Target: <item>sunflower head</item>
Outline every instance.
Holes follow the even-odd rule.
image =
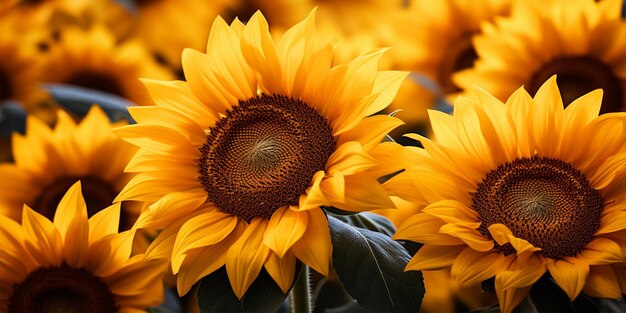
[[[185,49],[182,60],[187,82],[144,81],[155,102],[155,107],[131,108],[131,113],[138,124],[115,130],[124,139],[141,147],[126,170],[139,173],[119,195],[118,200],[134,199],[148,203],[136,227],[167,227],[153,245],[152,254],[171,256],[173,271],[178,274],[179,293],[184,294],[201,278],[225,265],[234,292],[241,298],[263,267],[286,293],[294,280],[295,264],[297,258],[322,274],[328,274],[331,246],[327,220],[320,206],[333,206],[349,212],[394,207],[377,177],[399,170],[399,164],[386,165],[384,160],[400,147],[392,143],[380,144],[384,134],[402,123],[390,116],[370,116],[390,103],[407,73],[377,70],[377,63],[383,51],[374,51],[345,64],[333,66],[334,46],[315,34],[314,14],[285,33],[277,43],[270,35],[268,25],[262,14],[258,12],[244,25],[236,19],[230,26],[221,18],[216,19],[211,29],[206,53]]]
[[[520,1],[514,6],[510,17],[497,20],[494,24],[485,24],[480,35],[475,38],[474,43],[479,58],[473,67],[454,75],[454,81],[465,90],[469,92],[473,83],[481,86],[498,98],[504,100],[520,85],[525,85],[530,94],[534,95],[545,81],[556,74],[565,106],[594,89],[604,89],[601,113],[626,111],[626,66],[623,61],[626,54],[625,36],[626,22],[621,16],[622,0],[595,1],[589,0],[577,0],[572,2],[554,1],[543,2],[535,1]]]
[[[24,205],[22,225],[0,214],[0,246],[3,252],[0,258],[0,310],[12,312],[39,312],[43,311],[84,312],[109,312],[144,309],[162,302],[163,288],[161,280],[166,264],[159,260],[145,260],[143,254],[130,256],[135,230],[117,233],[120,214],[120,204],[111,206],[88,219],[86,205],[81,195],[81,184],[76,182],[67,192],[59,204],[53,222]]]
[[[430,270],[451,267],[452,277],[461,285],[474,284],[495,276],[495,287],[503,311],[511,311],[523,298],[535,282],[548,271],[563,290],[573,299],[582,291],[592,296],[620,298],[626,281],[622,268],[626,258],[625,224],[626,152],[626,114],[620,113],[598,116],[602,100],[602,90],[596,90],[574,101],[565,110],[555,77],[551,77],[538,91],[534,99],[521,87],[504,104],[483,90],[476,89],[470,98],[458,98],[453,116],[433,111],[429,112],[435,140],[419,137],[425,150],[414,154],[414,165],[386,183],[396,194],[420,204],[421,209],[398,228],[395,238],[425,243],[407,266],[407,270]],[[412,192],[405,187],[407,180],[418,186]]]
[[[105,113],[98,106],[94,106],[80,123],[76,123],[69,115],[62,111],[58,111],[57,123],[53,129],[34,117],[28,117],[26,135],[14,134],[12,138],[12,146],[15,163],[0,164],[0,174],[3,178],[0,182],[0,213],[20,222],[24,202],[40,214],[52,219],[55,215],[57,205],[69,187],[81,179],[89,217],[111,205],[115,197],[133,175],[124,173],[124,168],[137,149],[133,146],[121,140],[110,131],[110,127],[117,127],[127,124],[126,122],[111,123]],[[140,207],[133,203],[124,203],[122,213],[122,229],[129,229],[139,214]]]

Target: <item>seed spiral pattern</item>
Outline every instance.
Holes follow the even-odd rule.
[[[542,249],[539,253],[550,258],[573,256],[590,241],[600,224],[600,216],[604,206],[602,197],[596,189],[592,188],[584,174],[566,162],[556,159],[535,156],[531,158],[522,158],[502,165],[488,173],[482,182],[478,184],[477,190],[473,195],[472,206],[478,213],[481,224],[479,230],[484,236],[492,238],[487,228],[492,224],[499,223],[506,225],[516,237],[521,238]],[[507,255],[516,252],[510,244],[497,247]]]
[[[328,159],[335,149],[335,143],[331,128],[327,120],[314,109],[302,101],[280,95],[263,95],[242,101],[217,122],[209,131],[205,144],[200,148],[201,158],[199,162],[200,180],[208,194],[208,198],[223,212],[235,215],[248,222],[258,217],[269,219],[274,212],[281,207],[298,204],[299,198],[310,184],[313,176],[317,171],[324,170]]]

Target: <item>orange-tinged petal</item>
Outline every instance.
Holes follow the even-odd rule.
[[[407,265],[404,270],[436,270],[448,267],[452,265],[457,257],[463,250],[467,248],[465,245],[457,246],[447,246],[423,245],[417,252]]]
[[[498,287],[498,280],[496,276],[496,281],[495,286],[496,292],[500,306],[501,313],[508,313],[512,312],[515,307],[521,303],[528,294],[531,288],[531,287],[514,288],[504,289]]]
[[[324,171],[318,171],[313,175],[312,182],[311,186],[305,191],[306,194],[300,196],[298,210],[308,210],[317,209],[323,205],[327,205],[329,201],[326,198],[320,188],[320,184],[325,175]]]
[[[601,265],[622,262],[624,262],[626,257],[622,254],[622,250],[619,244],[610,239],[602,237],[595,238],[579,251],[577,258],[583,260],[590,265]]]
[[[219,269],[225,264],[227,251],[240,237],[244,230],[243,225],[239,225],[226,239],[214,245],[193,250],[188,252],[185,257],[184,265],[177,274],[177,286],[179,295],[181,296],[187,293],[197,281]]]
[[[167,265],[166,260],[157,259],[145,260],[143,255],[139,254],[134,256],[128,260],[125,266],[117,272],[111,278],[107,279],[107,284],[113,294],[125,296],[138,295],[142,294],[148,289],[155,284],[161,284],[162,277]],[[137,278],[141,276],[141,280]]]
[[[286,206],[274,212],[266,229],[263,242],[267,246],[277,254],[279,258],[283,258],[287,252],[303,235],[307,231],[308,218],[309,216],[307,212],[300,212],[293,210]]]
[[[233,291],[238,298],[241,299],[251,284],[257,277],[265,262],[270,251],[268,247],[263,244],[263,235],[267,227],[267,223],[264,219],[258,218],[250,223],[241,236],[230,248],[227,253],[225,262],[228,275]]]
[[[415,242],[423,243],[429,245],[460,245],[464,243],[461,239],[445,234],[439,233],[439,230],[445,223],[440,219],[425,213],[419,213],[410,217],[399,226],[393,237],[394,240],[409,240]]]
[[[422,210],[424,212],[430,214],[439,218],[445,222],[448,223],[463,225],[472,225],[476,223],[478,215],[477,212],[458,201],[454,200],[442,200],[431,204]]]
[[[558,284],[567,294],[572,301],[576,298],[583,288],[590,270],[589,264],[576,258],[567,257],[567,258],[556,260],[549,259],[547,263],[548,270],[554,279]]]
[[[340,146],[345,143],[352,141],[356,141],[360,143],[367,152],[381,142],[385,135],[395,128],[403,124],[402,120],[386,115],[377,115],[363,119],[357,126],[341,134],[337,143]]]
[[[488,227],[488,229],[494,239],[499,245],[503,245],[509,243],[516,249],[518,255],[528,252],[540,251],[541,249],[533,246],[532,244],[525,240],[520,238],[515,237],[507,226],[503,224],[493,224]]]
[[[535,254],[530,254],[521,257],[519,256],[514,256],[513,260],[509,265],[507,270],[501,271],[496,275],[496,279],[499,283],[500,288],[504,289],[525,287],[533,284],[545,274],[546,270],[546,262],[544,258]]]
[[[82,195],[80,182],[75,182],[69,189],[60,201],[54,216],[54,223],[63,239],[65,263],[73,267],[81,267],[85,260],[89,242],[89,226],[85,201]]]
[[[150,216],[147,220],[141,215],[133,228],[164,227],[173,220],[177,220],[187,215],[192,213],[200,207],[206,200],[207,196],[206,192],[201,193],[189,192],[170,192],[149,206]]]
[[[85,267],[97,276],[104,277],[114,274],[119,269],[124,266],[130,256],[136,230],[128,230],[115,235],[106,237],[105,239],[97,242],[89,246],[88,258],[85,262]]]
[[[483,252],[491,250],[495,246],[493,241],[481,235],[474,227],[476,228],[480,225],[477,222],[476,224],[467,226],[463,225],[447,224],[440,228],[440,232],[446,234],[456,237],[460,239],[473,249],[479,251],[483,251]]]
[[[177,273],[184,260],[186,252],[190,250],[216,244],[228,236],[235,228],[238,222],[236,217],[217,211],[198,215],[185,222],[178,232],[174,245],[172,255],[172,269],[174,273]]]
[[[265,264],[265,268],[270,275],[278,285],[285,294],[289,292],[294,280],[296,264],[296,258],[291,252],[287,252],[281,259],[276,253],[270,253],[270,254]]]
[[[88,220],[89,226],[89,242],[92,243],[99,240],[108,235],[114,234],[118,232],[121,208],[121,202],[118,202],[100,211],[95,214]]]
[[[618,279],[613,269],[608,265],[604,265],[600,266],[591,266],[586,281],[583,291],[587,294],[592,297],[617,299],[622,297],[622,293]]]
[[[25,245],[32,256],[36,259],[39,264],[52,265],[60,265],[63,258],[63,246],[62,239],[55,225],[49,220],[35,211],[24,205],[22,221],[22,226],[24,230],[25,238]]]
[[[597,230],[595,235],[605,234],[623,230],[626,229],[626,211],[618,211],[608,214],[602,217],[599,230]]]
[[[490,252],[478,252],[471,248],[465,248],[458,256],[452,265],[451,272],[452,276],[460,286],[466,286],[476,284],[495,276],[502,267],[506,257],[498,251]]]
[[[309,214],[308,223],[306,231],[300,239],[293,245],[291,250],[296,257],[319,273],[327,276],[329,272],[329,264],[331,259],[332,247],[328,222],[325,214],[320,210],[310,210],[306,212]]]
[[[329,158],[326,165],[327,171],[331,173],[337,171],[345,175],[349,175],[364,171],[377,165],[377,162],[365,151],[360,143],[355,141],[351,141],[339,146],[335,152]]]

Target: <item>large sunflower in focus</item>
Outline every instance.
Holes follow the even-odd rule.
[[[121,43],[117,43],[113,34],[102,26],[97,25],[85,30],[75,27],[65,28],[61,34],[60,42],[51,47],[50,56],[46,70],[46,81],[69,84],[105,92],[125,98],[139,105],[148,105],[152,104],[146,90],[138,79],[142,77],[160,79],[172,79],[172,73],[156,64],[143,45],[138,40],[132,40]]]
[[[86,206],[81,194],[81,184],[76,182],[67,192],[60,202],[53,222],[26,206],[24,206],[22,225],[0,214],[0,290],[0,311],[5,312],[136,312],[161,303],[163,295],[162,275],[165,269],[164,263],[158,260],[146,261],[142,254],[130,257],[135,230],[117,233],[120,209],[119,205],[111,206],[88,219]]]
[[[396,145],[392,143],[379,144],[385,133],[402,123],[390,116],[367,116],[387,107],[407,73],[377,70],[377,62],[383,51],[367,54],[349,63],[332,67],[333,49],[330,43],[316,40],[313,14],[284,34],[280,42],[274,43],[263,14],[255,13],[245,26],[236,19],[230,26],[218,17],[212,27],[206,54],[191,50],[183,51],[183,65],[187,82],[144,81],[157,106],[131,108],[131,114],[139,124],[118,129],[116,134],[141,147],[126,170],[138,173],[119,195],[118,200],[141,200],[150,204],[140,217],[136,227],[182,225],[179,230],[166,229],[156,240],[154,251],[171,254],[173,271],[178,274],[178,291],[183,295],[201,278],[225,265],[234,293],[241,298],[264,266],[283,291],[287,292],[293,281],[297,258],[322,274],[328,274],[331,252],[331,244],[327,220],[320,206],[333,206],[349,212],[394,207],[378,180],[379,176],[398,170],[396,164],[382,165]]]
[[[107,116],[95,105],[80,124],[76,124],[66,113],[59,111],[55,128],[51,129],[41,121],[33,117],[28,118],[27,123],[26,135],[13,134],[13,152],[15,164],[10,163],[0,164],[0,213],[18,221],[20,220],[23,204],[27,204],[34,210],[50,219],[54,218],[56,206],[68,188],[77,181],[81,180],[90,216],[110,205],[119,192],[133,175],[124,172],[124,168],[137,149],[133,146],[121,140],[110,131],[111,126],[118,127],[127,124],[123,122],[110,124]],[[122,229],[129,229],[138,216],[140,208],[130,203],[124,203],[121,219]]]
[[[604,89],[604,99],[600,113],[626,111],[626,22],[620,16],[622,0],[608,0],[597,2],[590,0],[577,0],[575,1],[554,1],[549,5],[521,1],[514,11],[511,17],[498,20],[496,24],[484,26],[484,33],[474,40],[479,58],[474,67],[456,75],[454,79],[462,88],[468,88],[475,84],[488,91],[501,100],[506,99],[518,86],[524,85],[533,96],[544,81],[556,73],[563,97],[563,101],[566,105],[582,95],[597,88]]]
[[[594,297],[621,298],[626,288],[626,274],[622,268],[626,258],[626,148],[626,114],[617,113],[598,116],[602,99],[602,91],[596,90],[576,100],[565,110],[554,76],[539,89],[533,100],[523,88],[518,89],[505,104],[480,89],[470,98],[458,98],[453,117],[436,111],[429,112],[435,140],[420,138],[426,150],[414,156],[414,165],[386,183],[398,195],[420,204],[421,212],[411,217],[399,227],[394,238],[425,243],[407,266],[406,270],[432,270],[451,267],[452,277],[461,285],[475,284],[495,276],[495,287],[502,311],[509,312],[525,297],[533,284],[547,271],[572,300],[582,291]],[[412,182],[418,189],[408,188]]]

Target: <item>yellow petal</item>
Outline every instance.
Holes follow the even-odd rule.
[[[339,146],[335,152],[329,158],[326,165],[326,170],[331,173],[334,171],[338,171],[345,175],[349,175],[364,171],[377,165],[376,160],[371,157],[363,148],[359,142],[351,141]]]
[[[599,230],[597,230],[595,235],[604,234],[615,232],[626,229],[626,211],[618,211],[608,214],[602,217]]]
[[[270,253],[270,254],[265,264],[265,268],[270,275],[278,285],[285,294],[289,292],[294,280],[296,264],[296,258],[290,251],[281,258],[274,253]]]
[[[401,125],[404,124],[401,120],[387,115],[377,115],[363,119],[357,126],[348,131],[347,131],[340,135],[337,144],[339,146],[351,141],[357,141],[362,145],[364,149],[368,151],[381,142],[384,137],[392,130]]]
[[[270,252],[269,248],[263,244],[263,235],[267,227],[267,223],[264,219],[258,218],[250,223],[243,234],[230,248],[227,253],[225,262],[228,275],[233,291],[238,298],[241,299],[251,284],[257,277]]]
[[[554,260],[550,259],[547,264],[548,269],[553,278],[558,284],[568,295],[572,301],[576,298],[583,288],[590,270],[589,264],[588,264],[575,258],[568,258],[561,260]]]
[[[368,116],[380,111],[388,106],[396,95],[400,87],[409,73],[401,71],[379,71],[376,75],[375,81],[372,89],[372,93],[377,95],[375,100],[371,103],[365,113]]]
[[[620,283],[617,278],[616,274],[611,267],[607,265],[601,266],[591,266],[586,281],[583,291],[591,297],[620,299],[623,296],[620,288]]]
[[[378,182],[376,178],[368,174],[362,174],[350,175],[345,177],[345,198],[342,205],[338,208],[348,211],[356,212],[373,210],[395,208],[395,206],[384,187]]]
[[[271,88],[268,92],[274,92],[283,90],[281,67],[276,48],[269,31],[269,27],[266,20],[261,13],[257,11],[249,20],[242,34],[241,50],[245,59],[250,66],[260,73],[263,81],[263,85],[267,88]]]
[[[328,276],[332,250],[332,245],[330,236],[330,232],[327,219],[324,213],[320,209],[306,211],[309,215],[306,231],[300,239],[293,245],[291,250],[296,257],[319,273]]]
[[[329,201],[326,198],[320,188],[320,184],[325,175],[324,171],[317,171],[313,176],[311,185],[305,192],[306,194],[300,196],[298,210],[308,210],[317,209],[323,205],[327,205]]]
[[[423,243],[429,245],[459,245],[463,244],[463,240],[446,234],[439,233],[439,230],[445,223],[440,219],[424,213],[419,213],[410,217],[399,226],[393,237],[394,240],[410,240],[410,241]]]
[[[63,246],[62,239],[56,227],[50,220],[24,205],[22,221],[22,226],[24,230],[25,238],[25,245],[32,256],[36,259],[39,264],[60,265],[63,258]]]
[[[274,251],[278,256],[279,258],[283,258],[287,252],[302,236],[305,233],[308,222],[309,213],[295,211],[286,206],[273,213],[264,236],[264,244]]]
[[[108,235],[110,235],[118,232],[121,208],[121,202],[118,202],[98,212],[89,219],[89,242],[91,243],[99,240]]]
[[[473,227],[478,227],[478,225],[468,225],[472,227],[462,226],[453,224],[447,224],[441,227],[440,232],[446,234],[456,237],[460,239],[473,249],[479,251],[488,251],[492,249],[494,245],[493,241],[483,236],[475,229]]]
[[[507,226],[503,224],[493,224],[488,227],[488,229],[494,239],[499,245],[503,245],[509,243],[516,249],[518,255],[528,252],[540,251],[541,249],[533,246],[532,244],[525,240],[520,238],[515,237]]]
[[[224,240],[214,245],[189,251],[186,255],[184,264],[181,269],[177,274],[177,286],[179,295],[181,296],[187,293],[197,281],[219,269],[225,264],[227,251],[239,238],[245,229],[241,224]]]
[[[505,257],[503,254],[498,251],[485,253],[476,251],[471,248],[465,248],[458,256],[452,265],[451,272],[452,276],[460,286],[467,286],[477,284],[494,276],[502,268]]]
[[[198,215],[185,222],[180,229],[176,238],[172,254],[172,270],[176,274],[183,262],[185,253],[190,250],[216,244],[228,236],[235,228],[237,224],[237,218],[217,211]]]
[[[437,217],[447,223],[463,225],[471,225],[477,222],[478,213],[476,212],[459,201],[451,200],[442,200],[431,204],[422,210],[424,212]]]
[[[496,276],[496,282],[495,284],[496,288],[496,292],[500,306],[501,313],[508,313],[512,312],[515,307],[521,303],[528,294],[531,288],[531,287],[514,288],[504,289],[498,287],[498,280]]]
[[[532,285],[544,275],[546,271],[546,262],[544,258],[535,254],[532,254],[521,257],[517,256],[508,256],[514,260],[509,264],[508,269],[501,271],[496,275],[496,279],[499,283],[500,288],[505,289],[513,288],[514,289]]]
[[[129,296],[142,294],[156,284],[162,284],[162,278],[167,265],[167,261],[159,259],[145,260],[143,255],[139,254],[132,257],[122,269],[115,273],[115,275],[107,280],[107,284],[111,292],[116,295]]]
[[[614,241],[607,238],[597,237],[580,250],[577,258],[583,260],[590,265],[600,265],[623,262],[624,258],[620,245]]]
[[[452,265],[459,254],[468,247],[463,245],[459,246],[447,246],[423,245],[417,252],[407,265],[404,270],[436,270],[446,268]]]
[[[63,239],[65,263],[73,267],[81,267],[85,260],[89,242],[89,227],[86,204],[82,195],[80,182],[76,182],[69,189],[60,201],[54,216],[54,223]]]

